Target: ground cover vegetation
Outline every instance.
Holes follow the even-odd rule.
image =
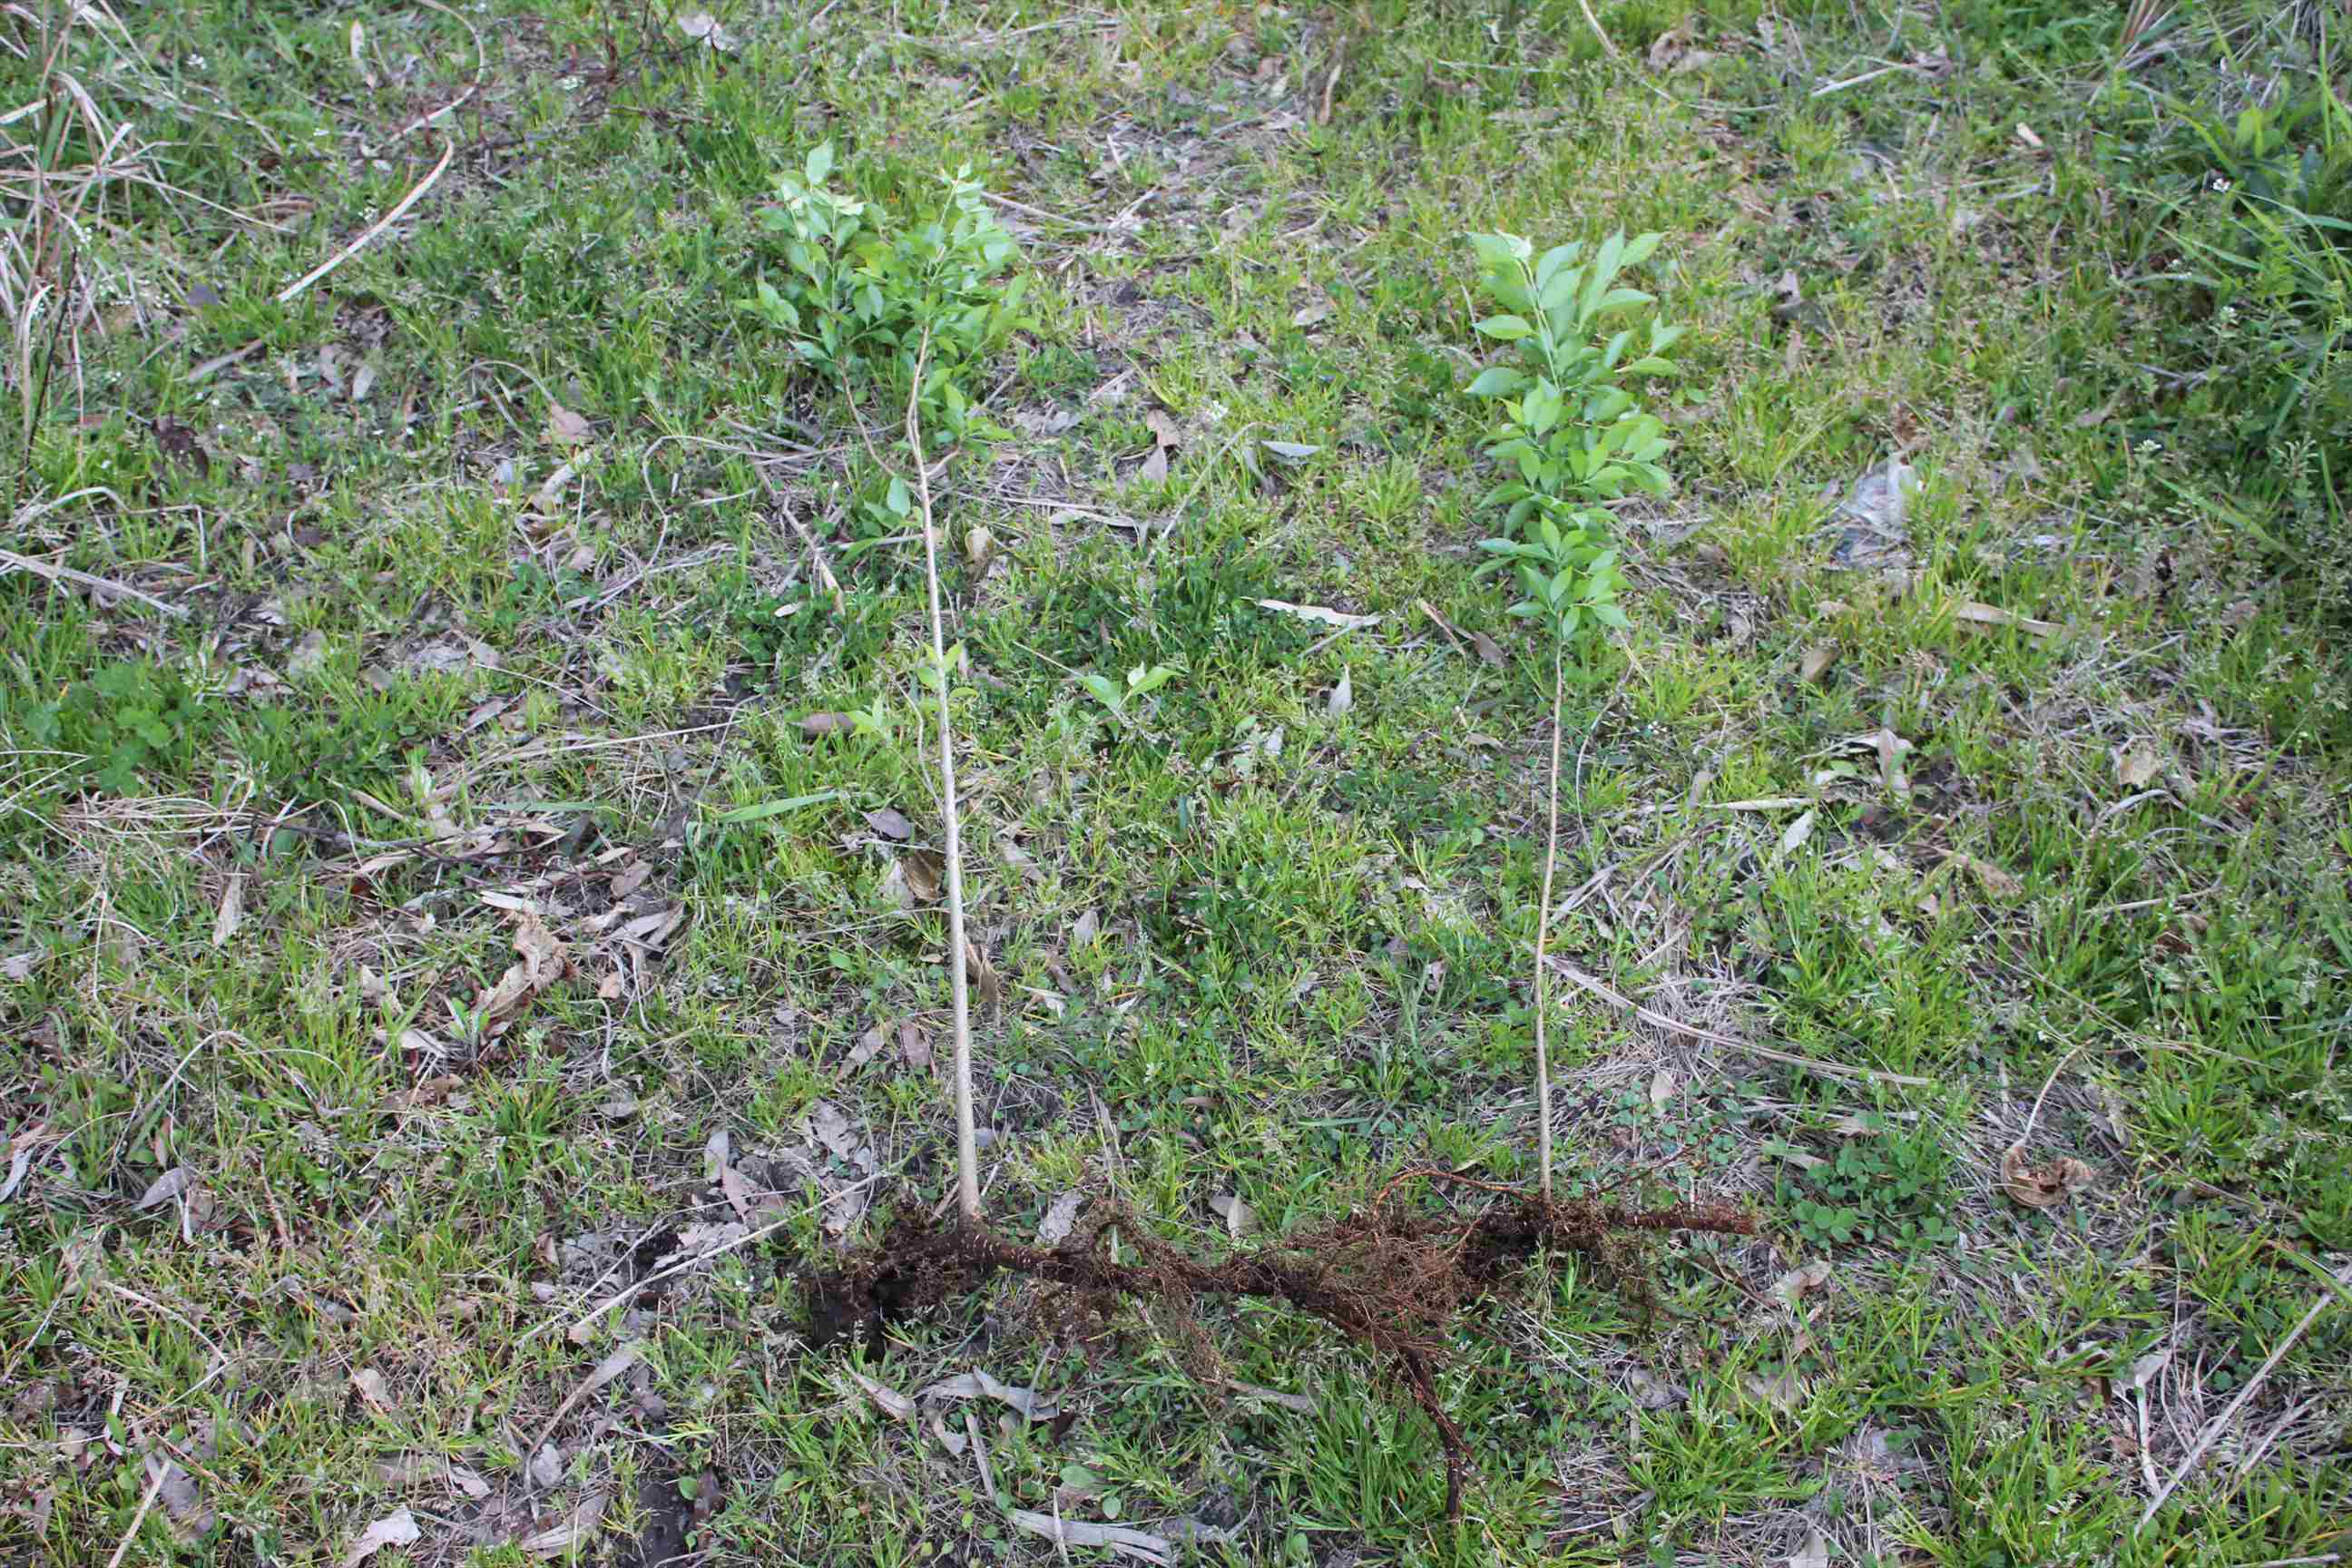
[[[2352,158],[2342,11],[2330,5],[1461,3],[660,8],[159,3],[18,7],[0,21],[0,277],[9,525],[0,563],[0,1549],[64,1563],[977,1562],[2279,1563],[2352,1551],[2352,1091],[2346,1085]]]

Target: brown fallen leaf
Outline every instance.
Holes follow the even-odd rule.
[[[1965,623],[1998,627],[2011,626],[2027,631],[2038,637],[2051,637],[2062,629],[2056,624],[2026,616],[1995,606],[1973,601],[1963,601],[1954,608],[1955,618]]]
[[[1804,1292],[1824,1287],[1832,1275],[1832,1263],[1827,1259],[1818,1259],[1783,1274],[1773,1287],[1770,1293],[1792,1310],[1796,1310]]]
[[[152,1181],[133,1205],[135,1210],[145,1210],[171,1201],[180,1196],[193,1186],[196,1179],[194,1171],[182,1164],[166,1171]]]
[[[1174,1542],[1168,1538],[1119,1526],[1072,1521],[1013,1508],[1004,1517],[1019,1529],[1047,1538],[1065,1550],[1071,1546],[1108,1548],[1114,1554],[1160,1565],[1171,1563]]]
[[[865,820],[878,834],[892,840],[903,842],[910,837],[913,830],[912,824],[902,813],[892,807],[885,807],[865,814]]]
[[[1335,717],[1344,715],[1351,710],[1353,700],[1351,676],[1349,671],[1343,668],[1338,683],[1328,695],[1326,701],[1327,714]]]
[[[1808,1525],[1806,1543],[1785,1560],[1787,1568],[1830,1568],[1830,1545],[1828,1540],[1817,1525]]]
[[[1057,1403],[1032,1388],[1003,1384],[981,1369],[939,1382],[918,1391],[918,1400],[962,1399],[986,1397],[1003,1403],[1031,1422],[1051,1421],[1060,1411]]]
[[[481,991],[476,1005],[484,1021],[486,1034],[502,1033],[538,994],[555,983],[563,972],[562,946],[534,908],[520,910],[512,943],[520,960],[509,968],[495,985]]]
[[[593,426],[585,417],[550,399],[548,433],[551,443],[559,447],[574,447],[587,442],[593,436]]]
[[[2162,758],[2154,745],[2143,739],[2118,749],[2114,753],[2118,780],[2126,789],[2137,790],[2148,784],[2162,770]]]
[[[1138,471],[1138,477],[1146,483],[1158,484],[1166,482],[1169,469],[1168,447],[1155,446],[1150,454],[1146,457]]]
[[[932,1065],[932,1052],[928,1035],[913,1021],[904,1021],[898,1027],[898,1043],[901,1056],[909,1068],[919,1070],[928,1070]]]
[[[520,1551],[532,1555],[559,1556],[572,1552],[592,1540],[608,1502],[607,1493],[591,1492],[568,1516],[551,1527],[523,1537],[516,1542]]]
[[[1769,1377],[1755,1373],[1745,1374],[1742,1384],[1751,1396],[1766,1402],[1785,1412],[1794,1412],[1803,1404],[1809,1387],[1807,1380],[1790,1368]]]
[[[1036,1240],[1040,1246],[1050,1247],[1057,1244],[1069,1235],[1086,1198],[1083,1190],[1073,1189],[1055,1199],[1040,1221]]]
[[[1835,661],[1838,656],[1838,649],[1834,644],[1822,644],[1809,647],[1802,656],[1800,668],[1801,679],[1808,683],[1816,682]]]
[[[380,1414],[392,1414],[396,1408],[382,1373],[373,1368],[362,1368],[350,1374],[350,1386],[364,1406]]]
[[[1484,631],[1474,631],[1471,635],[1472,644],[1479,658],[1489,666],[1501,667],[1507,662],[1504,650],[1493,637]]]
[[[1083,948],[1095,941],[1099,931],[1100,920],[1097,910],[1088,908],[1074,921],[1069,933],[1069,942],[1072,948]]]
[[[2093,1187],[2096,1182],[2096,1173],[2083,1161],[2067,1155],[2038,1168],[2030,1163],[2023,1142],[2011,1146],[2003,1155],[2001,1165],[2002,1186],[2014,1200],[2028,1206],[2039,1208],[2053,1206]]]
[[[918,848],[900,858],[906,886],[916,900],[926,903],[937,901],[941,894],[946,868],[944,858],[936,851]]]
[[[2004,868],[1988,861],[1957,851],[1941,851],[1948,861],[1970,873],[1989,893],[2003,899],[2019,897],[2024,889],[2021,881]]]
[[[235,935],[242,923],[245,876],[241,872],[232,874],[227,878],[218,907],[212,939],[215,947],[225,946]]]
[[[982,1007],[992,1012],[1002,1007],[1003,984],[985,955],[967,938],[965,944],[966,976],[977,993]]]
[[[420,1538],[420,1531],[410,1510],[404,1507],[371,1523],[355,1541],[342,1560],[342,1568],[355,1568],[383,1546],[411,1544]]]
[[[878,1408],[896,1419],[904,1421],[912,1417],[916,1410],[915,1402],[903,1394],[852,1368],[849,1374]]]
[[[1230,1237],[1238,1239],[1251,1228],[1255,1222],[1254,1211],[1235,1194],[1219,1194],[1210,1199],[1210,1208],[1223,1219]]]
[[[799,721],[803,738],[815,739],[830,734],[850,732],[855,727],[855,721],[849,714],[835,711],[820,711],[804,715]]]

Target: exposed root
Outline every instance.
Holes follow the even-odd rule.
[[[920,1312],[975,1289],[997,1270],[1013,1271],[1094,1300],[1114,1293],[1136,1300],[1163,1328],[1204,1349],[1190,1308],[1197,1297],[1250,1297],[1278,1301],[1323,1321],[1392,1366],[1402,1392],[1431,1418],[1447,1458],[1447,1515],[1458,1518],[1468,1453],[1463,1434],[1444,1406],[1436,1384],[1453,1321],[1466,1304],[1500,1288],[1540,1250],[1575,1250],[1622,1265],[1629,1239],[1644,1233],[1698,1231],[1754,1235],[1756,1219],[1729,1204],[1677,1205],[1645,1210],[1591,1200],[1559,1201],[1433,1169],[1408,1171],[1389,1183],[1370,1206],[1325,1227],[1210,1263],[1178,1251],[1118,1205],[1097,1205],[1062,1242],[1048,1248],[1007,1241],[969,1220],[940,1227],[917,1215],[899,1217],[873,1249],[809,1284],[816,1337],[829,1338],[856,1321],[877,1332],[884,1322]],[[1473,1187],[1493,1194],[1488,1206],[1473,1214],[1440,1214],[1396,1202],[1400,1188],[1416,1182]],[[1126,1257],[1113,1255],[1115,1234]]]

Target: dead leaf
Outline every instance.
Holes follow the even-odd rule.
[[[1100,922],[1097,910],[1090,907],[1080,914],[1071,927],[1069,939],[1072,948],[1082,948],[1094,942],[1098,934]]]
[[[1255,1223],[1255,1213],[1237,1194],[1221,1194],[1210,1198],[1210,1208],[1224,1220],[1230,1237],[1237,1240],[1251,1229]]]
[[[1669,71],[1686,51],[1694,35],[1692,18],[1686,15],[1681,21],[1658,35],[1651,43],[1646,57],[1648,66],[1654,71]]]
[[[1115,1554],[1150,1563],[1166,1564],[1172,1561],[1173,1542],[1167,1538],[1124,1527],[1059,1519],[1053,1516],[1016,1509],[1008,1510],[1005,1516],[1015,1527],[1054,1541],[1059,1547],[1107,1547]]]
[[[853,1070],[861,1069],[884,1049],[887,1042],[880,1028],[870,1028],[861,1035],[847,1055],[846,1065]]]
[[[1642,1409],[1654,1411],[1679,1406],[1688,1399],[1687,1388],[1675,1382],[1654,1373],[1635,1364],[1628,1369],[1627,1378],[1633,1403]]]
[[[1001,979],[984,954],[967,938],[965,945],[966,977],[978,993],[982,1007],[992,1012],[1002,1007],[1003,987]]]
[[[1838,658],[1838,650],[1834,643],[1811,646],[1806,649],[1801,661],[1800,671],[1801,679],[1809,683],[1816,681]]]
[[[1084,1191],[1074,1189],[1059,1196],[1049,1207],[1041,1219],[1037,1234],[1037,1241],[1040,1246],[1052,1247],[1064,1240],[1071,1232],[1076,1216],[1085,1203]]]
[[[2145,741],[2136,741],[2114,752],[2118,780],[2126,789],[2137,790],[2145,786],[2158,775],[2162,767],[2162,760],[2154,745]]]
[[[883,901],[903,911],[912,911],[917,906],[917,900],[908,879],[907,868],[902,860],[893,860],[885,873],[879,890]]]
[[[903,1394],[878,1382],[852,1368],[849,1374],[878,1408],[897,1420],[908,1420],[915,1414],[915,1402]]]
[[[721,1165],[719,1176],[719,1183],[723,1195],[739,1218],[749,1224],[752,1215],[752,1191],[749,1181],[730,1165]]]
[[[830,734],[849,732],[855,729],[855,721],[846,712],[821,711],[804,715],[799,721],[803,738],[815,739]]]
[[[717,52],[734,53],[738,47],[738,40],[717,22],[709,13],[697,11],[679,16],[676,24],[686,36],[704,44]]]
[[[1244,1398],[1270,1404],[1310,1417],[1316,1414],[1318,1406],[1311,1396],[1304,1394],[1286,1393],[1229,1379],[1223,1384],[1229,1390]]]
[[[2024,1205],[2039,1208],[2053,1206],[2091,1188],[2096,1183],[2096,1173],[2083,1161],[2067,1155],[2039,1168],[2031,1163],[2022,1142],[2009,1147],[2001,1161],[2002,1185],[2011,1197]]]
[[[1155,408],[1146,412],[1144,421],[1153,436],[1156,445],[1163,448],[1176,448],[1182,443],[1182,431],[1172,416],[1163,410]]]
[[[1780,837],[1780,852],[1785,855],[1801,847],[1811,837],[1818,817],[1818,811],[1809,808],[1790,823]]]
[[[1785,1370],[1769,1377],[1749,1373],[1743,1379],[1743,1385],[1751,1396],[1764,1401],[1785,1412],[1794,1412],[1802,1405],[1808,1390],[1807,1381],[1791,1369]]]
[[[2147,1388],[2162,1373],[2173,1358],[2173,1347],[2167,1345],[2137,1359],[2133,1363],[2126,1386],[2131,1392],[2139,1392]]]
[[[380,1414],[393,1414],[395,1406],[382,1373],[372,1368],[362,1368],[352,1373],[350,1379],[351,1386],[364,1406]]]
[[[976,572],[984,573],[994,558],[995,543],[992,532],[984,526],[973,525],[968,528],[964,535],[964,550],[968,564]]]
[[[917,1399],[958,1399],[987,1397],[1006,1405],[1029,1422],[1051,1421],[1060,1411],[1055,1401],[1031,1388],[1003,1384],[982,1370],[977,1370],[929,1385],[917,1393]]]
[[[932,1052],[928,1035],[912,1021],[901,1022],[898,1031],[898,1042],[900,1054],[908,1066],[918,1070],[928,1070],[932,1065]]]
[[[1346,714],[1352,707],[1352,687],[1350,671],[1343,668],[1339,682],[1330,691],[1326,701],[1327,714],[1335,717]]]
[[[1254,602],[1260,607],[1341,629],[1355,629],[1378,624],[1382,618],[1380,615],[1356,615],[1318,605],[1296,604],[1276,599],[1260,599]]]
[[[2019,897],[2024,889],[2021,881],[2004,868],[1988,861],[1957,851],[1942,851],[1947,860],[1973,875],[1986,891],[1997,897],[2006,899]]]
[[[911,851],[900,858],[906,887],[919,902],[934,902],[940,897],[946,868],[944,858],[932,850],[920,849]]]
[[[142,1211],[178,1198],[195,1184],[195,1173],[188,1167],[181,1165],[171,1168],[153,1180],[134,1205],[134,1209]]]
[[[1915,749],[1913,743],[1897,736],[1890,729],[1881,728],[1871,739],[1879,762],[1882,783],[1890,794],[1899,796],[1908,795],[1909,784],[1902,763],[1903,757]]]
[[[512,942],[520,960],[507,970],[496,985],[481,991],[476,1005],[484,1020],[487,1034],[501,1034],[538,994],[552,984],[563,972],[562,947],[535,909],[520,910]]]
[[[2018,139],[2030,149],[2042,150],[2044,146],[2043,141],[2028,123],[2021,121],[2016,124],[2015,132]]]
[[[1679,1086],[1678,1076],[1671,1068],[1661,1067],[1653,1074],[1648,1091],[1650,1102],[1654,1108],[1663,1108],[1673,1099]]]
[[[1471,640],[1475,650],[1482,661],[1492,667],[1503,667],[1507,661],[1505,654],[1499,644],[1485,631],[1474,631],[1471,635]]]
[[[245,875],[241,873],[233,873],[227,878],[217,910],[212,941],[215,947],[225,946],[235,935],[242,922]]]
[[[895,841],[904,841],[910,837],[913,830],[911,823],[905,816],[895,808],[886,807],[865,814],[865,820],[877,833]]]
[[[317,677],[324,671],[328,652],[328,640],[323,631],[312,630],[299,638],[289,655],[286,665],[286,674],[292,679],[308,679]]]
[[[1809,1525],[1806,1544],[1786,1559],[1787,1568],[1829,1568],[1829,1542],[1818,1526]]]
[[[371,1523],[356,1540],[342,1560],[342,1568],[354,1568],[381,1548],[389,1545],[403,1545],[415,1542],[420,1537],[420,1531],[409,1509],[403,1508]]]
[[[2007,626],[2025,630],[2038,637],[2053,636],[2062,629],[2057,624],[2035,619],[1979,602],[1963,601],[1954,608],[1955,618],[1964,623],[1999,627]]]
[[[1769,1292],[1793,1311],[1798,1309],[1801,1296],[1807,1291],[1823,1287],[1831,1277],[1832,1266],[1826,1258],[1806,1264],[1781,1276]]]
[[[1138,472],[1139,479],[1150,484],[1160,484],[1166,481],[1169,470],[1168,447],[1156,446],[1143,461]]]
[[[731,1155],[731,1136],[726,1128],[722,1127],[711,1133],[706,1143],[704,1153],[705,1180],[716,1183],[730,1163]]]
[[[575,447],[586,442],[593,437],[593,427],[585,417],[550,399],[548,437],[551,444],[560,447]]]
[[[595,1492],[588,1495],[563,1521],[522,1539],[516,1543],[521,1551],[535,1555],[557,1556],[568,1553],[586,1544],[593,1537],[608,1502],[606,1493]]]
[[[809,1114],[802,1120],[799,1129],[803,1135],[838,1159],[848,1161],[858,1147],[854,1127],[845,1111],[829,1100],[820,1100],[812,1106]]]
[[[1328,300],[1319,299],[1298,309],[1291,318],[1292,326],[1302,330],[1315,326],[1328,319],[1333,313],[1334,308]]]
[[[2122,393],[2117,393],[2098,407],[2076,416],[2071,423],[2075,429],[2088,429],[2095,428],[2105,423],[2121,402]]]

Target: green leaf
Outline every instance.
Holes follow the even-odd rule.
[[[1465,388],[1469,395],[1490,398],[1509,395],[1523,387],[1528,379],[1523,372],[1509,367],[1496,366],[1485,370]]]
[[[1621,267],[1630,268],[1641,264],[1654,253],[1664,237],[1663,234],[1657,231],[1648,231],[1635,237],[1625,246],[1621,260]]]
[[[826,142],[820,144],[808,154],[803,169],[808,185],[818,186],[824,184],[835,165],[835,153],[831,142]]]
[[[1533,329],[1523,317],[1514,314],[1506,314],[1488,318],[1475,323],[1475,330],[1483,335],[1501,342],[1516,342],[1531,335]]]
[[[763,820],[843,798],[845,792],[837,789],[815,794],[794,796],[737,808],[715,815],[712,820],[717,824],[737,825]]]

